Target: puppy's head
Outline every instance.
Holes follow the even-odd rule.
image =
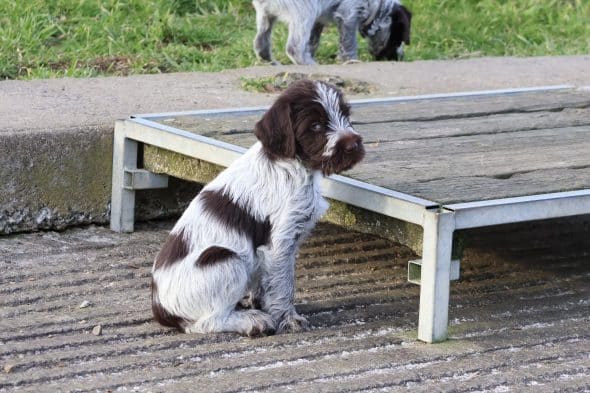
[[[319,81],[302,80],[293,83],[281,95],[255,126],[255,134],[262,144],[265,152],[271,160],[299,158],[309,169],[321,171],[325,175],[342,172],[350,168],[364,158],[364,148],[361,137],[353,128],[349,119],[350,107],[344,100],[342,93],[335,86]]]
[[[383,13],[378,14],[375,20],[368,29],[363,32],[363,36],[368,37],[369,50],[376,60],[402,60],[404,55],[403,44],[410,45],[411,12],[401,4],[394,4],[391,10],[387,10]]]

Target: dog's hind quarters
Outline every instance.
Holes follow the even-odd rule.
[[[160,303],[158,297],[158,288],[156,282],[152,279],[151,285],[152,307],[152,312],[155,320],[159,323],[164,326],[176,328],[181,331],[183,330],[183,326],[186,322],[183,318],[170,314]]]

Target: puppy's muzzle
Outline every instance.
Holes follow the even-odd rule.
[[[345,140],[345,142],[343,148],[346,153],[352,153],[360,151],[362,148],[364,151],[362,144],[362,138],[360,135],[356,134],[350,134]]]

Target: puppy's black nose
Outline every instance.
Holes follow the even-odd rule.
[[[346,144],[345,142],[344,148],[346,152],[351,152],[359,149],[360,146],[362,142],[362,138],[359,135],[353,134],[351,136],[346,139]]]

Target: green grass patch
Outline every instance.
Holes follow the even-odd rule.
[[[257,64],[252,48],[255,31],[255,16],[251,0],[3,0],[0,4],[0,79],[20,79],[71,76],[119,75],[187,71],[212,71],[249,66]],[[590,1],[584,0],[480,0],[406,0],[405,4],[413,12],[412,43],[406,50],[406,60],[461,58],[479,56],[520,56],[590,54]],[[338,36],[334,27],[325,30],[317,56],[319,63],[327,64],[336,62]],[[284,52],[287,31],[284,25],[278,25],[274,32],[274,54],[281,63],[290,63]],[[359,37],[359,52],[362,60],[370,60],[364,41]]]

